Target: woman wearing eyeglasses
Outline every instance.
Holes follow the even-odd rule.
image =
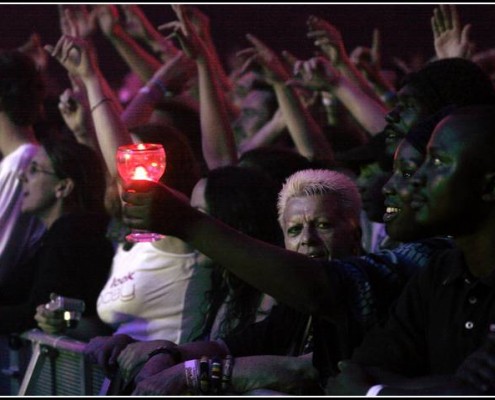
[[[105,185],[105,176],[101,160],[93,150],[71,139],[47,138],[40,141],[41,146],[25,172],[19,176],[23,184],[22,193],[22,212],[32,214],[39,218],[46,227],[47,231],[42,238],[42,244],[29,262],[19,266],[18,272],[7,287],[0,290],[0,333],[20,332],[36,326],[35,316],[37,305],[49,303],[51,293],[83,300],[87,306],[77,330],[66,331],[73,336],[82,340],[87,334],[94,334],[85,331],[91,321],[91,316],[96,316],[96,299],[107,278],[113,255],[113,248],[110,241],[105,237],[108,220],[103,204]]]

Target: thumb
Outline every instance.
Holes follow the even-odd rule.
[[[472,24],[466,24],[462,30],[461,35],[461,42],[464,43],[468,43],[469,41],[469,36]]]

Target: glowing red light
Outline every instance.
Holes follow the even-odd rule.
[[[123,180],[149,180],[157,182],[165,172],[166,166],[166,154],[162,145],[149,143],[141,143],[129,145],[119,147],[117,153],[117,167],[119,174]]]

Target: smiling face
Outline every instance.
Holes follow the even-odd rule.
[[[23,198],[21,208],[22,212],[35,214],[41,218],[49,214],[57,202],[57,188],[60,180],[54,172],[52,164],[45,150],[41,147],[33,158],[32,162],[25,172],[21,177],[23,184]]]
[[[424,160],[424,156],[407,141],[403,139],[398,148],[394,159],[393,174],[383,188],[385,199],[386,212],[383,216],[383,221],[386,225],[386,230],[388,234],[393,240],[406,242],[414,240],[428,236],[428,233],[423,231],[420,225],[415,222],[415,213],[410,204],[412,194],[409,182]]]
[[[339,207],[335,196],[331,194],[317,195],[293,197],[288,200],[283,214],[282,227],[286,249],[300,253],[316,259],[327,260],[353,254],[356,244],[356,238],[360,237],[358,233],[359,227],[352,219],[345,217]]]

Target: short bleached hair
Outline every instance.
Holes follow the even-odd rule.
[[[343,218],[355,218],[359,220],[362,203],[358,189],[355,183],[352,179],[340,172],[324,169],[308,169],[299,171],[287,178],[278,196],[278,201],[277,205],[278,211],[278,219],[281,227],[283,227],[283,217],[287,203],[292,197],[299,197],[319,195],[334,195],[338,204],[338,208],[341,213]]]

